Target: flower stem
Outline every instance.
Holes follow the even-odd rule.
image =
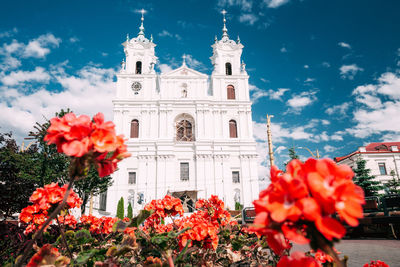
[[[326,240],[319,231],[315,231],[315,236],[318,243],[319,248],[324,252],[332,257],[338,267],[346,267],[340,259],[338,255],[330,244],[328,244]]]
[[[59,228],[63,242],[66,249],[67,250],[71,260],[73,260],[73,257],[71,252],[68,246],[67,240],[66,240],[64,232],[62,228],[62,227],[59,222],[58,217],[56,217],[56,218]]]
[[[171,255],[168,257],[168,261],[169,267],[174,267],[174,263]]]
[[[28,243],[25,249],[23,254],[16,263],[15,267],[20,267],[24,263],[28,256],[36,240],[40,238],[42,235],[47,226],[52,222],[63,208],[66,203],[67,200],[73,185],[73,184],[77,177],[73,176],[71,179],[67,189],[64,195],[64,197],[62,201],[57,207],[51,214],[44,224],[41,227],[33,236],[33,237]]]

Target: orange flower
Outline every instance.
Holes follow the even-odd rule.
[[[358,186],[349,181],[338,186],[335,191],[335,195],[336,201],[335,206],[336,210],[341,218],[346,221],[349,225],[354,227],[359,224],[358,219],[363,217],[363,210],[361,205],[365,203],[363,190]]]
[[[311,257],[307,257],[303,252],[295,251],[289,256],[284,255],[286,256],[281,257],[280,261],[278,262],[277,267],[321,267],[321,266],[315,259]]]
[[[69,113],[61,118],[54,118],[50,120],[51,124],[44,139],[49,144],[56,144],[58,151],[64,153],[69,156],[76,157],[82,157],[86,155],[92,159],[98,169],[99,175],[103,177],[110,174],[116,170],[118,161],[130,156],[128,152],[122,135],[117,136],[115,132],[115,125],[109,121],[104,123],[104,116],[100,112],[93,117],[93,123],[88,116],[82,115],[78,117],[73,113]]]
[[[383,261],[378,260],[376,261],[372,261],[368,264],[369,263],[364,264],[363,267],[388,267],[390,266]]]

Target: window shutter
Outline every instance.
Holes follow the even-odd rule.
[[[236,121],[232,120],[230,121],[229,122],[229,126],[230,138],[237,138],[237,128]]]
[[[132,120],[131,125],[131,136],[129,137],[134,138],[138,138],[139,132],[139,124],[138,120]]]

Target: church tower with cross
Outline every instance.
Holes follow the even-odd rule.
[[[142,10],[141,23],[136,38],[127,38],[123,44],[125,55],[121,69],[117,75],[116,95],[113,101],[114,122],[118,133],[123,133],[128,139],[127,144],[131,157],[121,162],[118,170],[113,175],[113,185],[95,201],[95,210],[104,215],[115,216],[118,199],[122,197],[137,211],[143,208],[145,204],[153,199],[163,198],[167,193],[181,199],[187,212],[193,211],[195,202],[199,199],[217,195],[223,200],[228,208],[233,209],[239,204],[249,207],[259,194],[256,145],[253,136],[251,102],[249,98],[249,77],[241,60],[243,46],[238,37],[237,41],[230,39],[226,25],[225,11],[223,11],[223,26],[221,39],[216,38],[212,46],[211,61],[213,68],[210,76],[190,68],[186,63],[186,56],[183,54],[181,66],[167,73],[156,73],[155,68],[157,60],[153,38],[146,38],[144,24],[144,10]]]

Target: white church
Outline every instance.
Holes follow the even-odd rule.
[[[184,55],[181,67],[166,73],[159,74],[154,70],[157,63],[153,38],[145,38],[143,11],[138,36],[122,43],[126,57],[117,76],[116,96],[113,100],[113,112],[117,133],[129,138],[127,142],[128,151],[133,155],[120,163],[118,171],[113,174],[113,185],[95,201],[95,209],[101,215],[115,216],[118,200],[123,196],[126,208],[129,201],[136,212],[153,199],[163,198],[167,194],[180,198],[183,202],[186,211],[191,212],[196,201],[201,198],[209,198],[213,193],[223,200],[229,209],[234,209],[236,203],[246,206],[252,205],[252,201],[258,197],[259,190],[256,145],[253,136],[251,102],[249,96],[249,77],[241,60],[243,46],[239,40],[235,41],[229,38],[226,26],[225,11],[223,11],[223,32],[221,40],[216,39],[212,47],[211,63],[213,67],[211,76],[187,67]]]

